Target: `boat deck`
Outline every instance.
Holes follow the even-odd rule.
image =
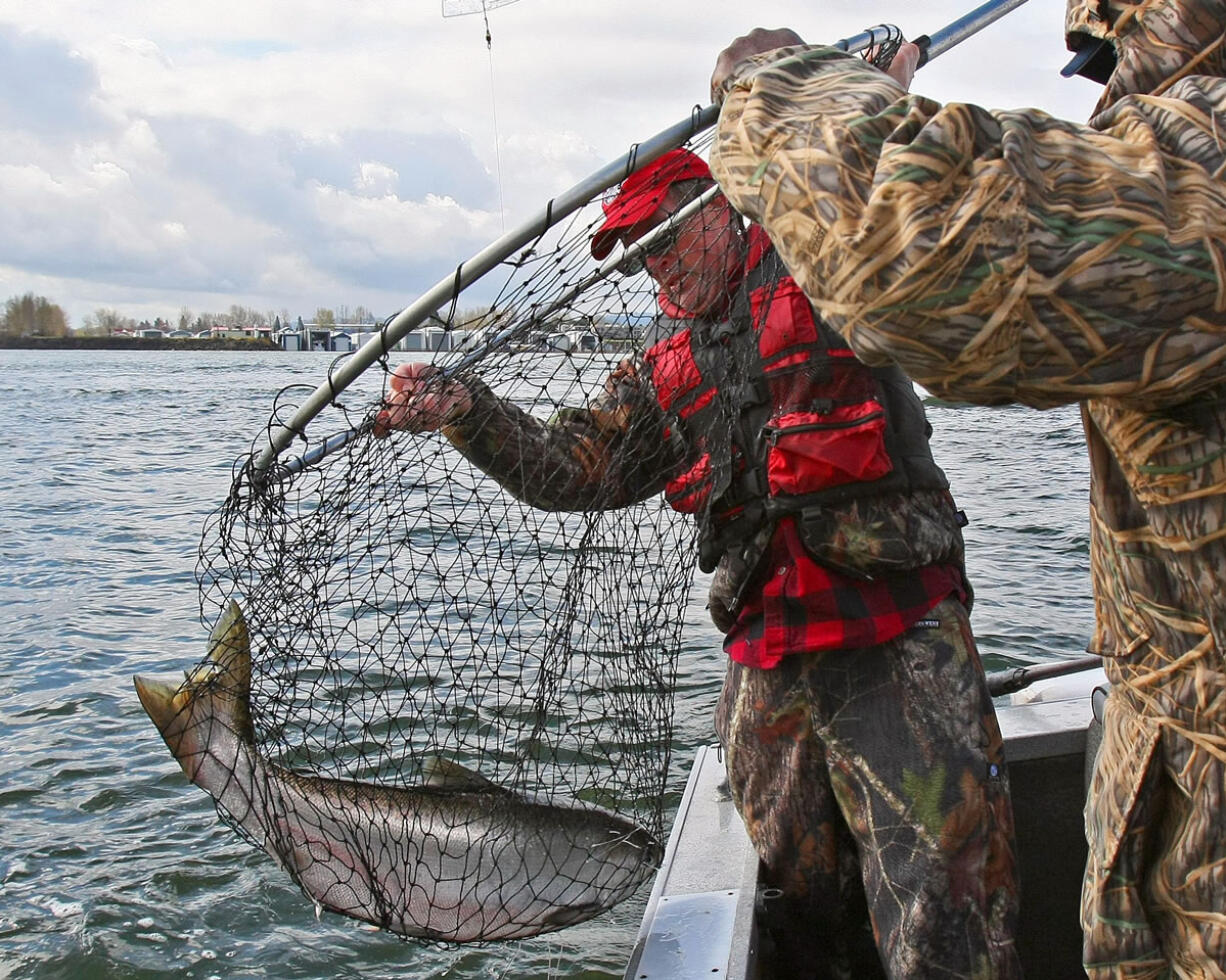
[[[758,891],[758,863],[726,787],[720,748],[706,745],[698,751],[625,976],[626,980],[770,980],[772,974],[761,951],[754,913]],[[1089,684],[1081,683],[1077,696],[1061,700],[1040,700],[997,708],[1009,764],[1023,890],[1018,945],[1026,974],[1047,979],[1083,978],[1078,910],[1081,879],[1086,855],[1082,810],[1084,797],[1087,732],[1093,718]]]

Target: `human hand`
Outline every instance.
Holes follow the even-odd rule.
[[[921,56],[920,48],[912,42],[903,42],[894,56],[886,72],[892,78],[909,91],[911,82],[917,69]]]
[[[619,362],[606,378],[604,386],[607,395],[616,395],[620,387],[627,384],[632,385],[638,385],[639,373],[636,363],[628,358]]]
[[[373,434],[376,438],[386,438],[394,429],[415,432],[433,431],[468,412],[472,406],[472,396],[461,382],[445,378],[435,366],[421,362],[409,362],[397,366],[389,376],[390,391],[375,419]]]
[[[718,55],[711,79],[711,94],[713,102],[721,98],[723,85],[739,63],[754,55],[783,47],[805,43],[801,37],[789,28],[771,29],[755,28],[751,32],[736,39]]]

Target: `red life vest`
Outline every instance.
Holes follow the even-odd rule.
[[[860,362],[835,331],[825,326],[772,250],[751,250],[751,268],[735,295],[729,320],[719,323],[696,318],[670,321],[677,331],[652,345],[645,355],[658,403],[689,446],[689,467],[666,484],[666,498],[676,510],[700,517],[700,565],[709,572],[729,548],[749,540],[756,530],[788,513],[803,516],[817,508],[863,496],[949,487],[928,448],[929,427],[911,384],[896,368],[872,369]]]

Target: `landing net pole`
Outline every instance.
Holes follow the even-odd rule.
[[[638,259],[652,244],[712,200],[720,192],[717,186],[709,189],[693,201],[671,214],[668,219],[619,252],[604,260],[598,268],[586,276],[557,299],[524,320],[499,331],[479,348],[469,352],[440,373],[445,377],[461,372],[544,322],[555,313],[569,308],[571,303],[596,283],[622,268],[624,263]],[[283,475],[292,475],[310,467],[371,428],[370,422],[358,427],[334,434],[301,456],[283,463],[277,471]]]
[[[921,48],[921,57],[917,67],[921,67],[929,61],[965,40],[1028,1],[1026,0],[991,0],[936,32],[916,38],[913,42]]]
[[[713,104],[695,110],[687,117],[645,141],[550,202],[538,215],[500,238],[457,269],[397,315],[347,360],[302,403],[288,423],[271,429],[268,442],[254,463],[254,475],[262,475],[298,434],[371,365],[386,358],[396,344],[438,310],[454,300],[461,292],[550,228],[635,171],[716,124],[720,106]],[[987,3],[932,35],[920,38],[924,64],[1022,4],[1027,0],[991,0]],[[308,453],[279,467],[283,474],[296,473],[369,430],[366,426],[333,435]],[[875,27],[831,45],[850,53],[862,51],[897,32],[897,28]]]

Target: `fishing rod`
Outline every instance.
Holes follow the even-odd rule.
[[[1020,690],[1038,681],[1093,669],[1102,666],[1102,658],[1098,656],[1088,656],[1054,663],[1032,665],[993,672],[987,675],[987,683],[990,694],[994,697],[1010,694]]]
[[[635,171],[715,125],[720,107],[714,103],[702,108],[696,107],[690,115],[641,143],[549,202],[537,215],[490,244],[390,320],[307,397],[288,422],[270,429],[267,444],[250,466],[252,479],[263,482],[275,460],[337,396],[374,363],[386,359],[397,343],[445,306],[456,301],[460,293],[545,232]],[[991,0],[936,32],[916,39],[923,65],[1012,11],[1028,0]],[[295,474],[371,430],[372,421],[332,436],[300,458],[277,465],[277,475]],[[892,25],[880,25],[830,45],[849,53],[858,53],[874,46],[901,40],[901,31]],[[487,345],[460,363],[471,364],[494,349]],[[461,369],[458,363],[442,370],[444,379]],[[490,343],[506,344],[507,338],[499,336]]]

